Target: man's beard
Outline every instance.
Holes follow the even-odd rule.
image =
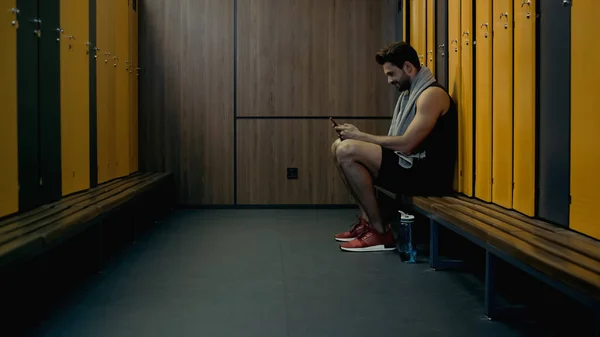
[[[394,82],[394,84],[398,91],[401,92],[405,91],[410,89],[410,84],[411,86],[410,80],[405,80],[401,82]]]

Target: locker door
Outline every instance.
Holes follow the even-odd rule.
[[[427,42],[427,47],[426,64],[430,69],[433,74],[435,74],[435,58],[436,54],[435,37],[435,29],[436,25],[435,20],[435,0],[427,0],[426,8],[427,16],[426,20]]]
[[[132,30],[131,45],[132,49],[131,54],[132,61],[131,65],[132,69],[130,71],[132,96],[131,97],[132,106],[131,115],[131,152],[130,157],[131,161],[130,168],[130,172],[137,172],[139,167],[138,132],[138,103],[139,73],[138,69],[139,65],[138,48],[138,15],[139,11],[137,5],[137,0],[131,0],[132,5],[131,12],[131,22]]]
[[[456,103],[459,110],[461,105],[460,88],[461,88],[460,81],[461,45],[460,41],[461,29],[461,19],[460,21],[461,8],[460,10],[461,0],[448,0],[448,38],[449,42],[448,47],[448,90],[453,99]],[[462,150],[464,145],[463,132],[460,122],[459,124],[459,133],[458,146],[459,150],[457,162],[457,166],[455,172],[455,188],[458,192],[462,192],[463,181],[462,180]]]
[[[598,32],[598,13],[600,13],[600,2],[595,0],[580,0],[572,3],[571,13],[572,17],[571,26],[571,160],[571,176],[570,174],[572,200],[570,212],[570,226],[573,230],[581,232],[597,239],[600,239],[600,226],[598,222],[597,212],[600,201],[600,178],[598,174],[600,170],[600,153],[597,148],[600,141],[600,99],[597,87],[597,81],[600,76],[600,65],[596,60],[600,50],[597,40]]]
[[[15,0],[0,0],[0,20],[3,24],[0,27],[0,62],[0,104],[0,148],[0,194],[0,217],[14,213],[18,211],[19,190],[18,186],[19,172],[18,161],[17,108],[17,22],[22,17],[12,9],[18,8]]]
[[[115,80],[115,125],[116,147],[116,176],[121,177],[129,174],[130,158],[129,157],[131,144],[130,143],[130,81],[128,64],[127,62],[130,58],[129,42],[130,38],[129,27],[129,6],[128,1],[115,1],[114,13],[115,21],[115,58],[114,62]]]
[[[108,179],[110,180],[117,177],[117,140],[116,95],[116,64],[117,60],[116,49],[116,18],[115,13],[116,3],[122,1],[118,0],[106,0],[107,4],[106,14],[107,28],[107,48],[109,52],[107,67],[107,100],[108,104],[107,115],[107,145],[108,167]]]
[[[476,152],[475,159],[475,197],[491,203],[492,195],[492,80],[492,0],[480,0],[476,6],[475,34],[476,38],[475,60],[476,64],[475,79],[475,107],[476,135],[475,146]]]
[[[37,33],[40,28],[38,14],[37,1],[25,0],[17,0],[19,28],[17,32],[17,64],[18,128],[19,211],[25,211],[39,205],[40,185],[40,147],[38,113],[38,88],[39,84],[38,67],[38,37]]]
[[[435,36],[436,42],[436,50],[437,56],[435,59],[435,75],[439,83],[448,89],[448,51],[449,53],[448,44],[448,0],[436,0],[435,3],[436,11],[435,9],[436,32]]]
[[[58,39],[60,0],[44,0],[39,2],[39,15],[42,22],[41,28],[42,33],[39,39],[39,109],[41,184],[40,196],[42,204],[61,199],[62,194],[61,150],[60,83],[60,43]]]
[[[461,35],[459,40],[461,45],[461,64],[460,68],[461,74],[461,100],[459,112],[459,122],[462,135],[462,147],[460,148],[462,168],[462,185],[461,189],[464,194],[468,196],[473,196],[473,52],[472,39],[473,13],[471,0],[461,0]]]
[[[108,23],[107,19],[108,7],[108,1],[96,1],[96,37],[98,52],[98,56],[96,60],[96,97],[97,107],[96,111],[97,117],[96,127],[97,137],[97,164],[98,184],[102,183],[110,179],[109,170],[109,149],[108,145],[109,131],[109,125],[108,121],[109,107],[108,89],[109,87],[108,78],[110,55],[108,41]]]
[[[427,27],[426,22],[426,0],[412,0],[410,8],[411,15],[410,26],[410,44],[417,51],[421,64],[425,65],[426,61],[426,44],[427,39],[426,32]]]
[[[90,158],[89,163],[89,167],[90,187],[95,187],[98,182],[98,141],[97,124],[98,120],[97,113],[97,74],[98,60],[101,60],[102,54],[97,48],[96,28],[97,22],[97,13],[96,0],[89,0],[89,33],[91,50],[89,54],[89,154]]]
[[[514,137],[514,155],[513,173],[514,179],[513,202],[513,208],[529,216],[534,216],[535,206],[535,145],[536,123],[536,108],[535,104],[536,94],[536,57],[535,53],[536,43],[536,0],[530,0],[523,3],[522,0],[514,0],[515,15],[514,34]]]
[[[89,55],[90,51],[89,38],[89,5],[87,1],[69,0],[61,0],[60,10],[61,27],[64,31],[61,41],[61,102],[62,180],[63,196],[86,189],[90,186],[89,119]]]
[[[539,1],[538,6],[540,14],[539,23],[540,28],[539,33],[539,122],[538,139],[539,143],[538,172],[538,182],[539,186],[538,197],[538,215],[542,218],[563,226],[568,227],[569,221],[570,169],[570,100],[571,92],[564,87],[570,87],[571,77],[571,70],[563,65],[571,63],[571,6],[564,6],[559,2]]]
[[[494,23],[493,40],[493,67],[494,71],[493,82],[493,156],[492,201],[497,204],[506,208],[512,208],[513,157],[513,59],[513,0],[494,0],[493,5],[493,19]]]

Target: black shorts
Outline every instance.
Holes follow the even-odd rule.
[[[401,167],[399,163],[399,157],[393,150],[382,147],[382,157],[379,172],[373,184],[395,193],[407,196],[426,195],[437,196],[450,194],[452,190],[452,181],[440,181],[439,176],[435,171],[430,169],[424,160],[415,159],[413,166],[409,169]]]

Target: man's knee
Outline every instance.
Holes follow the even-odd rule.
[[[331,147],[331,152],[334,157],[335,159],[337,155],[337,149],[342,142],[338,137],[333,143]]]
[[[336,159],[341,162],[351,160],[355,160],[359,154],[360,150],[359,141],[351,140],[346,140],[339,143],[336,149]]]

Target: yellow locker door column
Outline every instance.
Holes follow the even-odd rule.
[[[513,174],[513,49],[513,0],[494,0],[493,7],[494,34],[493,39],[493,67],[494,71],[493,82],[493,155],[492,201],[497,204],[506,208],[512,208]]]
[[[108,112],[109,108],[108,93],[108,89],[109,85],[108,81],[109,61],[110,53],[108,47],[108,20],[107,22],[108,5],[107,1],[96,1],[96,42],[98,50],[97,52],[98,56],[96,60],[97,122],[97,152],[98,180],[98,184],[108,181],[110,178],[108,169],[109,167],[108,139],[109,135]]]
[[[600,76],[600,65],[597,61],[597,56],[600,52],[597,40],[598,30],[597,16],[600,11],[600,1],[594,0],[581,0],[572,2],[571,15],[571,171],[570,175],[571,193],[570,228],[600,240],[600,226],[597,209],[600,204],[600,151],[596,148],[600,142],[600,96],[597,91],[597,81]]]
[[[0,52],[0,94],[0,173],[0,217],[17,212],[19,207],[18,202],[19,197],[18,180],[18,147],[17,124],[17,36],[16,32],[17,24],[11,26],[11,22],[20,20],[17,13],[11,9],[16,7],[16,0],[0,0],[0,36],[0,44],[2,48]]]
[[[61,0],[60,7],[60,18],[63,31],[61,41],[61,114],[62,186],[63,196],[89,188],[90,179],[89,140],[89,92],[89,43],[89,1],[67,0]]]
[[[107,29],[108,35],[107,41],[109,54],[107,66],[108,78],[107,99],[108,103],[107,116],[107,132],[108,176],[109,180],[117,177],[117,142],[116,93],[116,67],[117,63],[116,44],[116,18],[115,11],[117,0],[106,0],[107,4]]]
[[[426,38],[427,40],[426,31],[427,27],[426,22],[426,0],[412,0],[410,8],[410,44],[417,52],[421,64],[426,64]]]
[[[427,0],[426,8],[427,12],[427,21],[426,19],[427,27],[427,60],[426,64],[433,74],[435,74],[435,58],[437,50],[435,43],[435,33],[436,29],[435,18],[435,6],[436,8],[435,0]]]
[[[449,43],[448,50],[448,90],[453,99],[456,103],[459,110],[460,117],[461,104],[460,89],[461,88],[460,81],[461,45],[460,41],[461,29],[461,0],[448,0],[448,39]],[[462,162],[462,150],[464,140],[462,136],[463,132],[460,122],[459,124],[459,133],[458,146],[459,152],[457,162],[457,167],[455,171],[456,178],[454,183],[456,191],[462,192],[463,180],[461,174],[463,169]]]
[[[476,151],[475,170],[476,174],[475,185],[475,197],[488,202],[492,201],[492,97],[492,8],[492,0],[478,0],[476,7],[476,20],[475,24],[477,45],[476,50],[475,92],[476,134],[475,147]]]
[[[536,131],[536,109],[535,105],[536,93],[536,57],[535,53],[536,43],[536,0],[531,0],[524,2],[520,0],[514,0],[514,11],[515,15],[514,34],[514,152],[514,164],[513,173],[514,179],[513,202],[513,208],[529,216],[535,216],[535,181],[536,159],[535,147]]]
[[[129,29],[129,9],[128,2],[122,1],[117,1],[114,3],[115,45],[115,53],[113,67],[115,74],[115,134],[116,140],[115,159],[115,177],[121,177],[129,174],[130,156],[130,101],[130,80],[128,64],[127,62],[130,58],[129,42],[130,38]]]
[[[473,196],[473,68],[472,25],[473,13],[471,0],[461,0],[461,35],[459,40],[461,44],[461,55],[460,68],[461,76],[460,89],[461,93],[460,100],[459,121],[462,138],[462,145],[459,151],[461,155],[462,169],[462,185],[461,189],[464,194],[468,196]]]

